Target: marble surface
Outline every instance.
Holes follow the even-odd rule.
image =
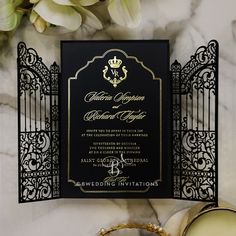
[[[235,182],[236,176],[236,160],[235,156],[236,150],[236,101],[235,97],[236,81],[236,0],[142,0],[142,21],[139,27],[134,29],[126,29],[116,25],[108,25],[102,32],[84,28],[74,33],[60,34],[54,34],[50,33],[42,34],[35,32],[32,26],[25,23],[16,33],[11,41],[0,54],[0,235],[19,236],[39,235],[62,236],[66,235],[95,236],[100,227],[107,227],[117,223],[133,220],[145,222],[161,223],[173,236],[177,235],[179,226],[186,208],[196,203],[169,199],[161,200],[60,200],[23,204],[17,204],[18,181],[17,176],[17,106],[16,93],[17,89],[16,64],[16,46],[19,41],[24,41],[31,47],[36,48],[39,54],[44,58],[47,65],[54,61],[59,62],[59,40],[64,39],[158,39],[169,38],[171,43],[171,61],[177,58],[181,63],[185,63],[200,45],[206,45],[209,40],[217,39],[220,45],[219,96],[219,197],[231,203],[236,206],[236,186]]]

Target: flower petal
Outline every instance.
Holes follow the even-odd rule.
[[[34,23],[35,28],[39,33],[43,33],[47,28],[48,26],[49,28],[49,23],[44,20],[44,19],[39,16]]]
[[[108,10],[111,17],[114,21],[116,23],[120,25],[129,27],[131,28],[136,27],[139,25],[141,18],[141,12],[140,1],[138,0],[110,0],[110,2],[108,6]]]
[[[0,8],[0,31],[10,31],[16,28],[20,22],[22,15],[21,13],[16,13],[15,10],[14,6],[10,3],[3,5]]]
[[[40,1],[38,0],[29,0],[30,3],[35,4]]]
[[[13,2],[14,6],[17,6],[21,4],[22,2],[23,4],[23,0],[14,0]]]
[[[98,0],[72,0],[82,6],[89,6],[94,4],[100,1]]]
[[[59,5],[50,0],[42,0],[34,7],[34,11],[38,13],[44,20],[56,25],[62,26],[73,31],[77,30],[80,27],[82,20],[81,16],[76,10],[69,6],[65,6]]]
[[[90,11],[81,6],[78,6],[74,8],[79,12],[80,13],[81,13],[83,20],[83,24],[85,24],[91,27],[99,30],[103,28],[103,26],[100,20]]]
[[[30,15],[29,19],[31,23],[34,23],[37,19],[39,15],[33,10],[32,10],[30,14]]]
[[[72,1],[68,0],[54,0],[52,1],[60,5],[72,6],[76,6],[75,5]]]

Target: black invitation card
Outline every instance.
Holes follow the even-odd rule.
[[[111,198],[159,198],[172,196],[171,133],[171,122],[172,118],[171,105],[171,93],[169,73],[169,41],[150,41],[61,41],[62,74],[60,86],[60,102],[61,118],[60,123],[61,131],[61,197]]]

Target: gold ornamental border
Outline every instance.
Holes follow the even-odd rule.
[[[144,65],[142,61],[138,60],[138,58],[134,56],[130,56],[125,52],[123,50],[114,48],[115,49],[110,49],[105,52],[102,56],[97,56],[93,57],[93,59],[87,62],[85,66],[81,67],[76,73],[74,77],[70,77],[68,80],[68,135],[67,139],[68,143],[68,152],[67,150],[68,159],[67,166],[68,164],[67,175],[67,181],[73,183],[76,187],[76,181],[71,178],[70,173],[70,165],[71,167],[70,160],[71,160],[70,153],[70,136],[71,128],[70,121],[71,117],[70,110],[70,102],[71,104],[70,97],[71,94],[70,89],[70,84],[72,80],[77,80],[78,74],[82,71],[84,70],[97,59],[101,59],[105,57],[108,53],[113,52],[119,52],[123,54],[126,58],[135,60],[138,64],[139,64],[147,71],[151,74],[153,80],[155,80],[159,81],[160,85],[160,175],[159,179],[152,181],[154,182],[158,182],[162,181],[162,82],[161,78],[155,76],[154,72],[151,69]],[[79,186],[82,192],[87,193],[107,193],[111,192],[112,193],[133,192],[142,192],[144,193],[149,191],[150,186],[143,190],[113,190],[109,191],[101,190],[86,190],[81,186]]]

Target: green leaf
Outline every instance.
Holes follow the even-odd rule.
[[[90,11],[81,6],[78,6],[74,8],[79,12],[80,13],[81,13],[83,21],[83,24],[85,24],[92,27],[93,28],[97,29],[99,30],[103,28],[103,26],[100,20]]]
[[[66,6],[57,4],[50,0],[41,0],[34,8],[33,10],[39,14],[44,20],[52,24],[59,25],[57,26],[62,26],[70,30],[74,31],[78,29],[80,27],[82,20],[81,16],[76,10],[69,6]]]
[[[131,28],[136,27],[139,25],[141,18],[141,12],[140,1],[138,0],[110,0],[108,7],[108,10],[111,17],[114,21],[116,23],[123,26],[129,27]]]

